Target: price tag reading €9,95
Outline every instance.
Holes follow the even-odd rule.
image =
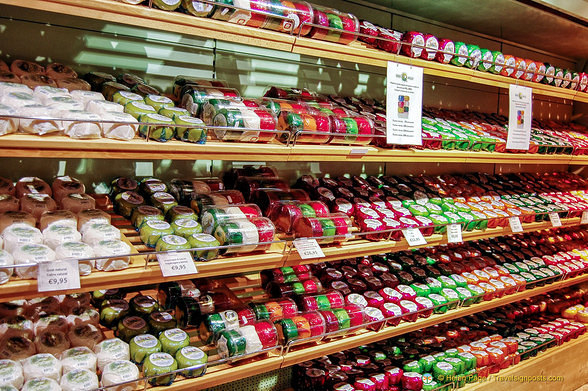
[[[66,260],[40,263],[38,267],[38,291],[41,292],[66,290],[77,289],[81,288],[80,281],[78,261],[74,259]]]
[[[163,276],[166,277],[179,276],[193,274],[197,274],[197,271],[194,260],[189,252],[169,252],[169,253],[156,254]]]
[[[425,245],[427,244],[426,240],[419,229],[417,228],[408,228],[410,229],[406,229],[402,230],[404,236],[409,246],[414,246]]]
[[[293,241],[294,246],[298,252],[301,259],[307,259],[324,258],[325,255],[318,243],[315,239],[298,239]]]

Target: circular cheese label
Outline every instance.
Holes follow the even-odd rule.
[[[159,367],[169,367],[173,365],[174,361],[173,357],[167,353],[153,353],[148,356],[148,358],[149,362],[153,364],[154,366]]]
[[[390,313],[394,316],[398,316],[402,315],[402,311],[400,307],[397,305],[393,303],[385,303],[382,307],[389,313]]]
[[[172,341],[176,342],[180,342],[184,341],[189,338],[188,334],[184,331],[178,328],[174,328],[176,329],[169,329],[164,331],[163,333],[166,337]]]
[[[167,244],[172,245],[184,245],[188,242],[185,238],[175,235],[166,235],[161,238],[161,240]]]
[[[152,348],[156,346],[157,346],[158,342],[157,338],[150,334],[144,334],[136,336],[133,339],[134,343],[141,348],[148,349]]]
[[[171,228],[170,224],[165,221],[157,220],[148,220],[146,223],[147,226],[155,230],[168,230]]]
[[[203,360],[205,356],[204,352],[200,349],[194,346],[185,346],[187,347],[184,347],[180,350],[180,354],[190,360],[198,361]]]

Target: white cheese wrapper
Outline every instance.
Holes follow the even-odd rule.
[[[84,105],[76,101],[70,96],[56,96],[52,97],[48,97],[46,105],[51,108],[57,110],[84,110]]]
[[[45,105],[52,103],[51,99],[53,98],[60,97],[64,98],[71,99],[71,96],[67,90],[67,89],[58,88],[49,86],[36,86],[33,92],[33,96],[36,101],[40,104]]]
[[[2,104],[0,104],[0,136],[12,133],[14,133],[18,130],[19,124],[19,118],[12,118],[2,117],[2,115],[14,116],[17,115],[17,111],[10,107]]]
[[[130,257],[123,255],[132,253],[129,245],[120,240],[99,241],[94,247],[95,257],[110,257],[106,259],[96,259],[96,269],[104,271],[120,270],[128,268],[130,261]]]
[[[96,100],[100,100],[104,101],[105,99],[102,93],[94,91],[79,90],[75,90],[70,92],[72,99],[82,104],[86,108],[89,101]]]
[[[0,82],[0,97],[8,94],[12,92],[22,92],[27,93],[32,95],[33,94],[33,90],[24,84],[7,82]]]
[[[16,248],[25,244],[41,244],[43,241],[43,236],[38,229],[23,223],[15,223],[3,230],[2,236],[5,250],[12,253],[16,250]]]
[[[124,113],[124,106],[118,103],[104,100],[92,100],[87,102],[85,108],[88,112],[102,116],[109,112],[115,112]]]
[[[24,381],[23,370],[21,364],[15,361],[6,359],[4,360],[0,360],[0,385],[9,385],[19,389],[23,386]]]
[[[27,87],[28,91],[9,88],[5,88],[5,91],[0,93],[0,103],[10,107],[17,110],[21,107],[27,105],[34,105],[37,103],[33,95],[33,91]],[[6,84],[12,84],[11,82]]]
[[[19,109],[19,114],[25,117],[30,117],[36,119],[20,119],[19,124],[19,128],[22,132],[27,133],[41,135],[58,132],[61,131],[57,120],[56,121],[51,109],[46,106],[35,104],[30,104],[24,106]]]
[[[51,225],[43,231],[44,243],[46,245],[53,249],[55,249],[59,246],[65,243],[70,242],[77,242],[81,240],[81,235],[76,229],[68,225],[53,224],[55,225]]]
[[[136,365],[130,361],[126,360],[117,360],[119,361],[114,361],[105,366],[102,372],[101,383],[102,387],[107,387],[134,380],[139,379],[139,371]],[[117,387],[109,387],[108,390],[113,391],[131,391],[136,389],[137,385],[136,383],[131,383],[129,384],[121,385]]]
[[[100,121],[100,116],[83,110],[63,110],[58,112],[56,116],[63,119],[61,122],[61,128],[66,135],[75,139],[86,139],[101,138],[101,125],[96,121]]]
[[[126,113],[112,112],[107,112],[102,115],[102,119],[105,121],[116,121],[117,123],[102,123],[103,137],[108,138],[122,140],[129,140],[134,139],[138,131],[138,125],[134,124],[138,121],[131,115]],[[126,122],[124,123],[118,123],[119,122]]]
[[[89,391],[97,389],[99,386],[99,382],[96,373],[85,369],[77,369],[79,370],[74,370],[67,373],[61,378],[60,385],[63,391]]]
[[[38,379],[33,379],[26,382],[21,390],[22,391],[61,391],[62,389],[58,382],[53,379],[47,378],[36,378]]]
[[[84,225],[82,232],[82,241],[92,246],[96,246],[97,243],[101,241],[114,240],[121,240],[121,235],[120,230],[110,224],[98,223],[88,225]]]
[[[80,260],[81,259],[94,257],[94,252],[92,247],[85,243],[78,241],[73,241],[71,242],[66,242],[55,248],[56,258],[57,260],[72,259]],[[82,276],[89,275],[91,272],[95,264],[95,260],[89,260],[87,261],[82,261],[78,262],[80,274]]]
[[[97,356],[97,363],[99,371],[103,371],[104,368],[108,363],[120,360],[124,360],[126,361],[130,360],[130,351],[128,343],[125,342],[118,338],[114,338],[110,339],[104,340],[95,346],[94,351]]]
[[[62,368],[64,374],[74,370],[81,369],[85,369],[96,373],[97,358],[95,353],[86,346],[79,346],[66,350],[61,354],[61,358]]]
[[[26,381],[37,378],[49,378],[58,381],[60,380],[62,371],[62,365],[60,361],[52,355],[48,353],[41,353],[32,356],[23,361],[23,373]]]
[[[10,278],[13,274],[13,268],[3,268],[6,266],[10,266],[14,264],[14,260],[11,254],[4,250],[0,250],[0,284],[4,284],[9,281]]]
[[[55,252],[46,245],[38,244],[26,244],[16,248],[13,254],[15,265],[22,264],[37,264],[43,262],[51,262],[55,260]],[[20,278],[27,279],[36,279],[38,267],[36,266],[28,266],[26,267],[20,267],[16,268],[16,273]]]

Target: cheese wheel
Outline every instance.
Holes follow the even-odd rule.
[[[26,194],[30,193],[37,194],[46,194],[52,197],[52,191],[50,187],[46,182],[39,178],[35,177],[22,177],[16,184],[16,198],[22,198]]]
[[[96,373],[86,369],[77,369],[64,374],[60,381],[60,385],[63,391],[89,391],[94,390],[99,387],[99,381]]]

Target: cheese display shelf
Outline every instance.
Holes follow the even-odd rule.
[[[499,391],[512,390],[514,386],[518,390],[524,391],[573,390],[581,387],[585,384],[588,373],[588,367],[581,365],[570,365],[571,362],[582,362],[588,359],[587,352],[585,347],[588,342],[588,336],[584,335],[573,341],[553,349],[540,353],[536,356],[502,371],[485,381],[468,385],[461,389],[465,391],[481,391],[486,390]],[[521,379],[530,379],[525,381]]]
[[[216,259],[209,261],[196,263],[197,274],[181,276],[182,279],[213,277],[254,272],[266,269],[333,261],[348,258],[400,251],[418,247],[435,246],[447,243],[447,235],[433,235],[427,239],[427,245],[413,247],[409,246],[405,239],[398,241],[368,241],[360,238],[339,245],[322,247],[325,258],[301,259],[297,251],[293,248],[291,240],[274,243],[268,252],[255,253]],[[112,223],[120,229],[126,243],[130,244],[134,254],[139,254],[132,257],[129,268],[123,270],[107,272],[95,271],[89,275],[80,277],[81,285],[80,289],[51,292],[55,294],[64,294],[122,287],[132,287],[148,283],[153,284],[178,280],[178,277],[164,277],[154,255],[154,251],[143,244],[138,233],[126,219],[114,216]],[[0,287],[0,302],[38,297],[39,293],[36,280],[14,279]],[[498,227],[481,232],[463,232],[463,238],[465,242],[503,236],[512,234],[511,229]],[[522,223],[524,232],[534,232],[552,228],[551,222]],[[561,219],[562,228],[578,226],[581,222],[580,218]]]
[[[505,111],[505,89],[514,84],[532,88],[539,107],[537,118],[561,121],[580,118],[584,103],[588,103],[588,93],[385,52],[358,41],[345,45],[174,12],[168,12],[142,5],[132,5],[113,0],[0,0],[0,9],[20,12],[15,25],[37,31],[70,29],[80,36],[94,34],[112,38],[113,64],[88,61],[71,53],[55,58],[85,71],[101,70],[130,72],[143,71],[162,85],[185,69],[221,79],[226,70],[221,62],[237,53],[239,58],[229,65],[242,86],[256,83],[255,78],[263,73],[259,83],[273,83],[278,80],[290,85],[306,86],[306,79],[338,83],[357,70],[361,80],[366,72],[382,77],[390,61],[420,67],[432,82],[433,90],[425,90],[426,106],[437,104],[443,108],[476,112],[486,109],[499,116]],[[99,165],[121,164],[119,175],[129,175],[125,164],[142,160],[195,162],[192,172],[163,164],[150,174],[164,177],[196,174],[198,161],[211,160],[206,176],[220,175],[233,162],[254,162],[255,166],[273,162],[286,165],[284,183],[300,175],[325,175],[362,174],[403,175],[424,174],[435,176],[457,171],[469,172],[490,171],[497,176],[513,171],[546,171],[557,165],[571,170],[588,164],[588,155],[490,152],[404,148],[385,149],[372,145],[316,145],[299,143],[290,145],[273,140],[267,143],[252,143],[209,141],[204,144],[195,144],[174,140],[162,143],[137,138],[127,141],[107,139],[79,140],[61,136],[41,137],[17,133],[0,137],[0,156],[14,168],[17,160],[68,159],[95,160],[97,165],[82,173],[93,185],[113,174],[97,172]],[[426,245],[410,246],[405,239],[370,241],[355,232],[343,243],[320,246],[325,257],[303,259],[294,247],[293,236],[276,236],[268,251],[238,254],[195,263],[198,273],[164,278],[153,249],[144,244],[138,232],[127,219],[114,215],[112,222],[120,230],[133,252],[129,269],[110,272],[95,271],[81,278],[81,289],[38,293],[37,280],[14,279],[0,286],[0,303],[43,296],[132,287],[151,290],[158,284],[190,279],[231,280],[230,287],[247,307],[252,298],[268,300],[270,290],[262,290],[263,275],[268,269],[289,268],[369,256],[448,244],[448,236],[439,234],[428,236]],[[321,335],[321,341],[299,341],[279,346],[272,351],[233,361],[218,361],[217,353],[212,353],[206,374],[196,378],[178,380],[165,387],[150,387],[159,391],[206,389],[264,373],[288,368],[308,360],[390,338],[588,281],[586,273],[569,278],[551,277],[530,288],[470,305],[466,299],[456,308],[416,320],[373,330],[360,328],[344,336]],[[525,375],[537,372],[537,368],[581,356],[586,336],[572,343],[511,368],[499,375]],[[211,72],[191,57],[185,63],[167,58],[181,45],[188,51],[214,58]],[[509,226],[463,233],[463,241],[468,242],[511,235]],[[280,54],[301,70],[291,71],[296,79],[282,78],[281,69],[269,69],[268,62],[281,60]],[[546,221],[521,224],[524,233],[553,229],[553,223]],[[118,39],[123,37],[140,43],[140,51],[117,51]],[[176,34],[178,42],[136,33],[146,27],[151,30]],[[512,384],[489,383],[466,387],[471,390],[512,388]],[[578,227],[585,218],[561,218],[562,228]],[[155,55],[142,41],[170,46]],[[370,82],[360,81],[355,94],[369,94]],[[508,51],[509,42],[489,39],[492,45]],[[265,64],[243,64],[238,61],[249,56]],[[315,76],[304,67],[313,62],[320,67]],[[205,45],[194,38],[212,39],[214,50]],[[241,71],[256,74],[250,79],[241,78]],[[552,58],[550,53],[530,50],[534,54]],[[235,47],[248,47],[257,49],[241,53]],[[370,8],[370,2],[361,2],[352,6]],[[571,61],[554,55],[568,67]],[[97,27],[100,23],[111,24],[102,31]],[[6,50],[14,60],[21,54]],[[515,50],[524,53],[527,48],[514,45]],[[572,371],[574,365],[568,365],[560,371]],[[414,19],[415,28],[427,29]],[[52,61],[51,49],[43,53]],[[480,102],[472,103],[476,94],[480,94]],[[156,66],[143,68],[142,61]],[[311,169],[303,167],[302,162],[311,163]],[[570,374],[575,385],[578,376]],[[335,95],[347,92],[335,89]],[[483,41],[487,38],[472,34]],[[68,166],[67,172],[77,172]]]
[[[438,314],[412,322],[403,322],[399,325],[385,327],[377,331],[360,330],[351,335],[320,342],[313,342],[295,345],[289,349],[287,345],[279,353],[275,352],[259,355],[232,363],[213,363],[209,366],[205,375],[192,379],[185,379],[174,382],[170,386],[150,388],[152,390],[182,390],[205,389],[282,368],[286,368],[312,359],[405,334],[458,318],[492,309],[549,292],[588,281],[588,275],[581,275],[576,277],[559,281],[540,287],[530,289],[467,307],[460,307],[442,314]],[[254,284],[256,280],[248,280],[249,284]],[[234,285],[242,285],[242,282],[235,282]],[[247,289],[240,288],[244,293]]]
[[[385,149],[373,146],[352,146],[308,145],[301,144],[290,146],[277,142],[267,143],[237,143],[209,141],[205,144],[192,144],[174,140],[164,143],[139,139],[123,141],[109,139],[89,140],[74,139],[64,136],[49,136],[41,137],[23,134],[10,134],[2,137],[0,145],[0,157],[123,159],[163,159],[186,160],[200,159],[221,160],[283,162],[326,161],[339,162],[343,161],[356,162],[419,162],[423,163],[442,162],[466,163],[519,164],[561,164],[582,165],[588,163],[588,155],[528,154],[472,151],[398,149]]]
[[[250,45],[317,57],[339,60],[385,68],[390,61],[423,67],[425,74],[500,88],[507,88],[512,84],[532,87],[534,94],[555,97],[588,103],[588,93],[569,90],[477,71],[388,53],[369,48],[357,41],[349,45],[344,45],[316,40],[283,33],[248,27],[205,18],[200,18],[180,13],[172,13],[148,7],[125,4],[112,0],[95,0],[91,2],[80,0],[31,0],[24,3],[18,0],[0,0],[0,4],[10,5],[66,15],[93,19],[141,27],[146,26],[156,29]]]

